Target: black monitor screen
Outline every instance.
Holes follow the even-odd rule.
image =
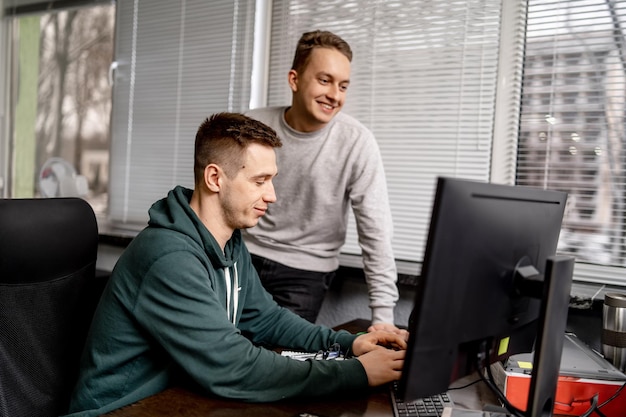
[[[518,186],[510,186],[447,178],[439,178],[435,195],[429,232],[421,275],[418,280],[415,303],[409,322],[409,344],[399,388],[406,401],[446,391],[452,382],[476,370],[480,361],[491,363],[517,353],[533,351],[541,300],[521,293],[515,279],[520,269],[529,269],[539,276],[544,273],[547,258],[555,254],[567,197],[566,193]]]

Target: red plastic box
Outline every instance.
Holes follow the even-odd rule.
[[[563,351],[560,374],[558,381],[553,412],[557,415],[568,415],[579,416],[584,414],[591,407],[593,396],[598,395],[598,405],[601,405],[617,393],[620,388],[626,383],[626,376],[602,357],[591,349],[572,334],[566,334]],[[499,366],[493,368],[496,380],[510,403],[514,406],[522,410],[526,409],[531,378],[530,374],[532,369],[532,354],[511,355],[505,367]],[[617,397],[601,407],[600,411],[607,417],[626,417],[626,388],[623,388]]]

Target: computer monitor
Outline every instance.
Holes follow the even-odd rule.
[[[533,375],[527,416],[552,411],[567,315],[574,261],[572,257],[555,256],[567,195],[562,192],[449,178],[438,178],[423,266],[417,285],[414,307],[409,320],[408,329],[410,333],[406,357],[398,392],[408,401],[446,391],[454,381],[513,354],[535,351]]]

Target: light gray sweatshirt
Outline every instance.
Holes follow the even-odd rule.
[[[378,146],[373,135],[365,126],[349,115],[340,113],[322,129],[309,133],[298,132],[290,127],[284,120],[285,106],[250,110],[247,115],[265,123],[276,130],[284,145],[277,150],[278,175],[273,179],[278,201],[271,204],[265,216],[260,219],[258,225],[244,232],[244,238],[250,252],[294,268],[323,272],[328,272],[339,268],[338,254],[345,241],[350,205],[355,217],[370,299],[373,322],[393,323],[393,309],[398,298],[397,273],[391,243],[393,225],[390,211],[385,174]]]

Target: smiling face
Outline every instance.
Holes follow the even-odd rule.
[[[221,186],[220,197],[223,216],[226,225],[233,230],[252,227],[256,225],[260,217],[264,215],[269,204],[277,201],[272,181],[273,177],[277,174],[277,169],[275,152],[272,147],[256,143],[252,143],[246,147],[242,166],[233,178],[223,175],[221,179]]]
[[[334,48],[318,47],[311,51],[308,62],[303,71],[299,74],[295,69],[289,72],[289,83],[293,94],[292,105],[287,111],[285,117],[288,124],[294,129],[304,132],[311,132],[323,128],[340,111],[343,106],[350,80],[350,73],[351,67],[349,59],[343,54]]]

